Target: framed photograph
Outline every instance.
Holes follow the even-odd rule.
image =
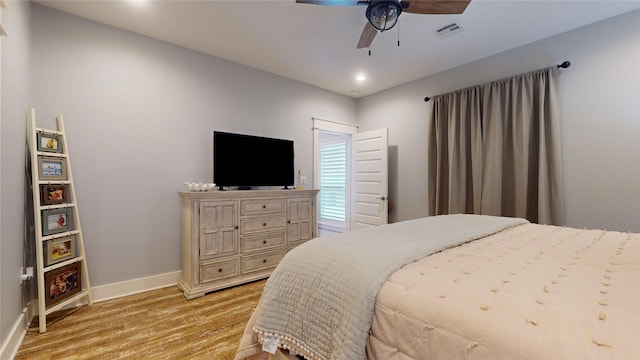
[[[40,151],[49,152],[62,153],[62,135],[50,134],[45,133],[41,132],[37,132],[37,150]]]
[[[38,166],[39,176],[40,180],[67,180],[67,169],[66,158],[61,158],[39,157],[38,160]]]
[[[80,262],[76,262],[45,273],[45,306],[51,306],[81,291],[82,287]]]
[[[74,224],[72,210],[71,208],[59,208],[61,209],[41,210],[42,220],[42,235],[44,236],[74,230]]]
[[[66,203],[70,202],[69,185],[65,184],[55,185],[47,184],[40,185],[41,199],[41,205],[52,205]]]
[[[76,241],[76,235],[71,235],[65,237],[46,241],[45,252],[45,266],[47,266],[66,260],[70,259],[75,257],[76,253],[75,247]]]

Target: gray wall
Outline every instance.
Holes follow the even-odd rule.
[[[212,130],[221,130],[290,139],[295,141],[295,166],[312,176],[312,116],[319,116],[354,123],[356,115],[355,100],[274,75],[65,14],[45,7],[33,5],[33,102],[39,124],[53,126],[55,114],[61,113],[64,118],[92,286],[101,285],[180,270],[180,205],[177,191],[184,190],[183,181],[212,182]]]
[[[31,42],[30,26],[31,18],[30,6],[28,2],[8,1],[8,9],[2,9],[2,24],[9,35],[1,40],[2,50],[1,54],[0,127],[0,165],[0,302],[0,348],[5,342],[22,311],[23,306],[19,278],[19,272],[23,259],[23,205],[26,131],[26,110],[29,106],[31,78],[30,74]]]
[[[393,221],[411,219],[427,215],[427,196],[426,137],[431,107],[423,98],[549,66],[569,60],[573,66],[561,72],[560,91],[562,122],[562,150],[567,226],[613,229],[640,232],[640,106],[640,10],[629,13],[518,48],[400,86],[362,99],[358,101],[358,122],[362,131],[385,127],[389,127],[390,159],[390,181],[390,198],[396,207],[389,217]]]
[[[3,39],[2,64],[2,258],[1,271],[2,329],[0,344],[6,344],[9,329],[16,324],[22,309],[18,272],[22,265],[23,209],[26,113],[30,107],[36,108],[36,126],[55,129],[55,115],[63,114],[92,287],[180,270],[180,204],[177,192],[183,190],[185,181],[212,182],[212,130],[221,130],[290,139],[295,141],[295,166],[312,179],[312,116],[356,123],[356,103],[354,99],[193,51],[89,21],[28,2],[21,2],[25,17],[10,4],[9,37]]]

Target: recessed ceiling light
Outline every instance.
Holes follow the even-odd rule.
[[[130,3],[134,5],[134,6],[141,7],[141,8],[144,7],[148,6],[149,2],[149,0],[128,0],[129,2]]]
[[[366,80],[366,76],[363,74],[358,74],[355,79],[357,80],[355,81],[362,82]]]

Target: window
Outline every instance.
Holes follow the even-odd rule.
[[[320,218],[323,223],[330,225],[336,225],[344,229],[344,223],[347,219],[346,213],[347,203],[347,143],[350,137],[340,134],[322,133],[320,140],[320,160],[319,164],[320,196]]]

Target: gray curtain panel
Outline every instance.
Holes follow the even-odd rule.
[[[557,95],[558,91],[558,70],[556,66],[433,97],[432,122],[429,127],[428,165],[429,215],[467,213],[526,218],[534,223],[564,225],[564,214],[560,138],[560,124]]]

